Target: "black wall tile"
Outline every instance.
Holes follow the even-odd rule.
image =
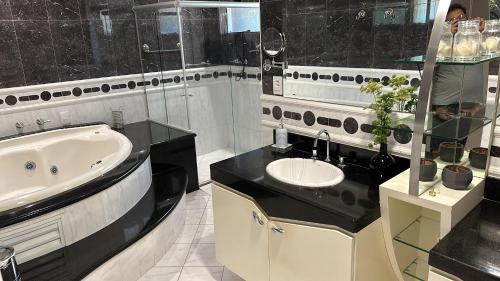
[[[18,39],[18,43],[23,64],[26,80],[28,85],[57,82],[60,81],[58,73],[50,31],[49,22],[47,21],[15,21],[14,23],[16,32]]]
[[[80,20],[80,6],[78,0],[47,0],[47,5],[48,15],[50,20]]]
[[[366,13],[365,18],[357,18],[358,13],[351,10],[349,23],[350,22],[349,38],[348,67],[372,67],[373,57],[373,9],[364,9]]]
[[[84,44],[89,70],[89,74],[90,78],[104,77],[117,75],[117,72],[114,57],[114,51],[112,43],[112,34],[108,33],[104,27],[102,21],[98,20],[82,20]]]
[[[46,4],[46,0],[11,0],[12,15],[14,20],[48,20],[47,8]]]
[[[82,26],[80,21],[50,21],[50,25],[54,44],[54,49],[59,73],[61,81],[65,81],[86,79],[90,78],[88,66],[84,47],[84,40],[82,32]]]
[[[128,20],[132,20],[134,19],[134,15],[132,9],[133,5],[133,1],[127,0],[108,0],[108,6],[111,20],[119,20],[119,19],[123,20],[127,19]]]
[[[286,3],[286,8],[287,14],[308,14],[312,12],[320,12],[326,10],[326,0],[287,0]]]
[[[347,67],[347,62],[348,48],[349,42],[346,38],[346,30],[349,30],[349,10],[334,10],[332,11],[328,11],[326,15],[327,16],[326,21],[325,46],[325,62],[324,66],[337,67]]]
[[[12,16],[10,4],[10,0],[0,0],[0,20],[12,20]]]
[[[308,14],[306,18],[306,65],[324,65],[325,57],[325,40],[324,40],[327,28],[326,27],[326,12],[319,13]]]
[[[306,18],[301,15],[287,15],[285,24],[286,28],[285,31],[285,35],[287,39],[287,43],[286,54],[289,64],[296,65],[306,65],[306,59],[305,61],[306,53]]]
[[[341,10],[348,9],[349,7],[349,0],[327,0],[326,3],[327,10]]]
[[[110,15],[109,10],[108,1],[106,0],[80,0],[80,11],[82,20],[101,20],[101,15]]]
[[[26,84],[24,76],[22,62],[16,40],[14,25],[13,21],[0,21],[0,62],[3,64],[0,68],[0,88],[22,86]]]
[[[135,21],[131,20],[113,20],[113,32],[112,43],[114,51],[114,57],[118,75],[133,74],[141,73],[140,62],[140,55],[137,46],[137,39],[135,27]]]

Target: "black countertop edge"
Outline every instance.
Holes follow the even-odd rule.
[[[214,181],[246,195],[254,199],[269,217],[337,226],[352,233],[357,233],[380,217],[379,192],[379,185],[386,180],[400,173],[409,166],[409,160],[397,157],[398,165],[382,178],[374,177],[365,166],[370,157],[374,152],[339,144],[333,144],[335,149],[334,153],[353,157],[348,161],[349,165],[344,171],[346,177],[343,182],[333,187],[322,189],[309,189],[294,187],[276,181],[269,177],[265,171],[267,164],[278,159],[291,157],[310,158],[311,154],[303,151],[311,151],[306,143],[295,143],[293,151],[283,154],[273,152],[270,146],[264,147],[211,165],[211,177]],[[335,159],[333,165],[338,164]]]
[[[105,174],[84,184],[62,193],[46,198],[34,203],[9,210],[0,213],[0,228],[15,224],[25,220],[49,213],[56,210],[67,206],[96,194],[116,184],[131,174],[146,161],[150,154],[150,147],[159,141],[154,139],[164,139],[164,142],[175,141],[181,141],[185,138],[195,138],[194,134],[181,131],[155,122],[147,121],[136,122],[124,126],[124,128],[117,131],[125,135],[132,142],[132,150],[128,158],[119,165]],[[106,124],[102,122],[69,126],[72,127],[79,127]],[[56,130],[70,127],[51,128],[51,130]],[[154,134],[165,129],[167,133],[162,132]],[[175,136],[171,137],[173,131]]]
[[[484,199],[470,212],[430,251],[429,258],[429,265],[443,271],[453,275],[465,281],[500,281],[500,215],[500,202],[494,201],[488,199]]]

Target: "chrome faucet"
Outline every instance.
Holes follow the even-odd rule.
[[[331,161],[330,158],[330,136],[327,130],[325,129],[319,131],[314,141],[313,152],[312,150],[313,154],[312,159],[318,159],[317,146],[318,139],[320,138],[323,133],[326,135],[327,139],[327,147],[325,162],[329,162]]]
[[[15,126],[17,130],[18,134],[22,134],[25,126],[26,126],[23,121],[17,121],[15,124]]]
[[[38,118],[37,120],[36,118],[36,123],[39,127],[39,128],[43,130],[44,128],[45,123],[48,123],[52,121],[50,120],[46,120],[42,118]]]

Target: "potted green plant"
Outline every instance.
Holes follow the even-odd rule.
[[[372,109],[375,113],[376,117],[372,124],[373,128],[371,134],[373,137],[373,142],[369,143],[369,147],[372,148],[376,145],[380,144],[380,152],[370,158],[370,169],[380,170],[388,168],[395,164],[395,160],[387,151],[387,139],[396,124],[392,119],[392,114],[394,109],[398,109],[399,111],[414,112],[417,102],[417,96],[415,93],[415,88],[411,86],[407,86],[408,76],[399,76],[393,75],[387,83],[391,90],[383,89],[385,85],[382,81],[376,82],[371,80],[360,88],[361,92],[373,95],[373,102],[367,108]]]

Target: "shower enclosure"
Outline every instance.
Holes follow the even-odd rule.
[[[147,97],[149,116],[152,120],[195,132],[199,171],[201,184],[209,180],[209,164],[216,161],[260,147],[262,143],[262,135],[260,121],[261,108],[260,101],[261,86],[260,61],[260,28],[259,3],[247,2],[178,1],[138,6],[134,7],[138,38],[144,77],[143,85]]]

